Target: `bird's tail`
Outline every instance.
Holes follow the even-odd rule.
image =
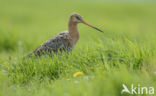
[[[29,58],[32,57],[33,53],[32,52],[23,57],[23,59]]]

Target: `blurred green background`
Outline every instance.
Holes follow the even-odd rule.
[[[19,96],[23,95],[30,96],[72,96],[121,96],[121,91],[123,82],[129,85],[133,83],[137,85],[138,83],[147,86],[156,86],[155,68],[156,47],[155,43],[156,29],[156,2],[153,0],[135,0],[131,1],[127,0],[112,1],[106,0],[34,0],[0,0],[0,80],[1,82],[0,87],[1,91],[0,95],[5,96]],[[24,62],[21,58],[36,48],[45,41],[62,31],[67,30],[68,26],[68,19],[71,13],[75,12],[79,13],[87,23],[95,26],[104,31],[103,34],[82,24],[79,25],[80,38],[72,53],[69,56],[55,57],[55,59],[45,58],[37,59],[29,59]],[[78,71],[84,72],[83,76],[75,78],[71,75]]]

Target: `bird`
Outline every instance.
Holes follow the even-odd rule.
[[[79,35],[78,26],[76,26],[80,23],[82,23],[97,30],[101,32],[103,32],[102,30],[98,29],[98,28],[91,25],[84,21],[80,15],[76,13],[72,13],[69,17],[68,26],[68,30],[66,31],[64,31],[53,37],[48,40],[44,43],[42,44],[32,52],[27,55],[27,57],[29,57],[33,55],[36,57],[39,57],[43,55],[48,55],[57,54],[59,52],[65,52],[69,53],[74,47],[79,39]]]

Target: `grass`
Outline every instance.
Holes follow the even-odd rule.
[[[39,0],[29,0],[25,1],[15,0],[14,1],[8,0],[1,0],[0,7],[0,54],[0,95],[4,96],[55,96],[118,96],[125,95],[129,96],[129,94],[121,94],[122,84],[126,84],[130,88],[131,84],[145,86],[152,86],[156,88],[156,77],[154,72],[156,71],[156,47],[155,42],[156,18],[155,9],[156,11],[155,3],[148,2],[132,3],[105,2],[101,0],[97,1],[69,1],[65,0],[61,1]],[[72,12],[76,12],[82,15],[84,20],[104,31],[104,33],[101,33],[84,25],[79,24],[80,38],[73,51],[68,55],[64,53],[60,56],[49,57],[45,58],[33,58],[23,59],[21,58],[30,52],[48,39],[59,33],[63,30],[67,29],[67,24],[69,16]],[[76,77],[72,77],[75,72],[83,72],[83,75]]]

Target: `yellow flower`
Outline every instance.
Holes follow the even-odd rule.
[[[73,77],[75,77],[83,75],[83,72],[78,72],[74,73]]]

